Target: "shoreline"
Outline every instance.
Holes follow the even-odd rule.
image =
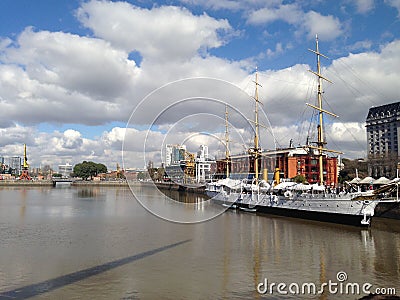
[[[183,185],[176,183],[152,182],[138,182],[129,183],[135,186],[148,187],[155,187],[162,190],[168,190],[175,191],[198,194],[205,194],[205,185]],[[384,218],[400,220],[400,204],[379,203],[375,210],[375,218]],[[27,187],[54,187],[53,180],[27,181],[25,180],[0,180],[0,188],[5,187],[16,187],[20,186]],[[128,183],[125,179],[121,181],[75,181],[70,183],[71,186],[76,187],[92,186],[99,187],[129,187]]]
[[[55,181],[59,184],[69,184],[73,186],[129,186],[127,180],[103,181],[85,181],[77,180],[73,181],[41,180],[34,181],[32,180],[0,180],[0,187],[15,186],[54,186]],[[136,186],[152,187],[156,187],[160,189],[182,191],[192,193],[205,193],[205,185],[194,184],[190,184],[184,185],[176,183],[152,182],[153,181],[146,182],[134,181],[129,183],[130,184]]]
[[[50,180],[40,180],[36,181],[20,180],[0,180],[0,187],[17,186],[53,186],[53,182]]]

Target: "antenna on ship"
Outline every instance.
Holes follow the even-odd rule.
[[[331,152],[338,153],[342,154],[342,152],[330,150],[323,147],[327,144],[324,138],[323,125],[323,114],[325,113],[335,117],[339,117],[338,116],[330,112],[323,109],[322,104],[322,95],[323,91],[322,86],[322,80],[332,83],[333,82],[321,75],[320,56],[329,59],[328,57],[319,52],[318,35],[316,35],[316,50],[308,49],[310,51],[316,54],[317,58],[317,72],[310,70],[309,71],[318,77],[318,88],[317,93],[318,107],[308,103],[305,104],[319,111],[319,117],[317,129],[318,129],[318,141],[314,143],[316,143],[317,147],[308,145],[309,148],[318,149],[319,171],[319,182],[322,186],[324,182],[323,173],[323,152],[326,151]]]
[[[226,170],[226,178],[229,178],[230,174],[230,165],[231,163],[229,145],[229,139],[228,120],[228,106],[226,103],[225,108],[225,152]]]

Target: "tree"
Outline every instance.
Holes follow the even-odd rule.
[[[96,175],[100,173],[105,173],[107,172],[107,168],[104,164],[98,163],[96,165],[97,170],[97,174]]]
[[[139,172],[137,175],[137,179],[140,180],[145,180],[146,178],[146,174],[143,172]]]
[[[356,177],[356,173],[358,173],[358,177],[361,178],[368,176],[368,167],[367,162],[361,159],[350,160],[350,159],[343,158],[342,161],[344,168],[339,173],[339,182],[342,182],[350,180]]]
[[[105,173],[107,172],[107,168],[104,164],[84,161],[83,162],[75,165],[73,171],[73,172],[76,176],[80,177],[85,180],[86,180],[90,177],[92,180],[93,176],[97,176],[100,173]]]
[[[297,183],[306,183],[306,179],[304,175],[300,175],[300,174],[292,178],[293,181]]]

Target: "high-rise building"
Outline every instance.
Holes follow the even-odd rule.
[[[212,165],[217,163],[209,158],[208,150],[208,146],[204,145],[200,145],[199,151],[197,152],[196,165],[196,182],[199,183],[203,183],[209,180],[211,180],[211,171]]]
[[[68,163],[64,164],[66,165],[60,165],[58,166],[59,170],[59,173],[63,176],[61,177],[66,178],[70,177],[70,175],[73,171],[73,166]]]
[[[178,165],[179,165],[181,161],[185,160],[185,158],[186,146],[177,144],[176,145],[168,144],[166,145],[165,160],[165,166]]]
[[[208,146],[204,145],[200,145],[199,150],[197,153],[197,157],[201,160],[203,161],[208,160],[209,157],[208,152]]]
[[[11,157],[9,160],[9,166],[11,170],[12,175],[16,176],[20,176],[21,175],[21,171],[22,161],[21,157]]]
[[[400,150],[399,144],[400,136],[400,102],[398,102],[375,107],[370,107],[366,120],[368,151],[368,170],[370,175],[374,177],[384,176],[390,178],[396,177],[396,170],[399,162]]]
[[[0,157],[0,174],[3,174],[5,171],[7,166],[5,165],[5,161],[4,157]]]

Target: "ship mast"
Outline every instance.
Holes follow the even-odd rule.
[[[228,121],[228,105],[226,105],[225,108],[225,152],[226,170],[226,178],[229,178],[230,174],[230,155],[229,144],[229,140]]]
[[[319,52],[318,36],[316,34],[316,50],[308,49],[310,51],[316,54],[317,58],[317,72],[310,70],[309,71],[318,77],[318,87],[317,94],[318,106],[310,105],[312,104],[307,103],[307,105],[319,111],[319,117],[317,129],[318,131],[318,140],[316,143],[317,147],[308,146],[318,150],[319,172],[319,182],[322,186],[324,182],[323,171],[323,151],[327,151],[339,153],[341,152],[326,149],[323,147],[327,144],[324,138],[323,119],[323,114],[326,113],[335,117],[339,117],[338,116],[330,112],[323,109],[322,104],[322,96],[323,92],[322,85],[322,80],[328,81],[328,82],[332,83],[330,80],[321,75],[320,57],[329,58]]]
[[[256,182],[258,182],[259,176],[259,161],[261,149],[259,147],[259,126],[260,126],[258,118],[258,106],[260,102],[259,99],[258,90],[258,86],[262,86],[258,83],[258,71],[256,67],[255,78],[255,94],[254,98],[255,102],[255,116],[254,123],[255,127],[254,140],[254,148],[249,148],[249,152],[254,158],[254,166],[255,178]]]

